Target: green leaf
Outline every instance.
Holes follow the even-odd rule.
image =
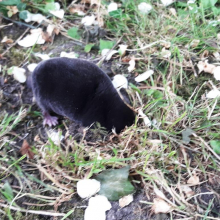
[[[155,90],[153,94],[153,98],[155,99],[159,99],[163,97],[163,93],[157,90]]]
[[[56,4],[54,2],[50,2],[46,4],[45,7],[46,12],[47,11],[52,10],[56,10]]]
[[[92,48],[95,44],[93,43],[89,43],[91,44],[87,44],[84,49],[84,50],[86,53],[90,52]]]
[[[25,10],[23,12],[22,10],[19,14],[19,18],[24,20],[27,19],[29,12],[30,11]]]
[[[210,144],[212,147],[215,153],[220,154],[220,141],[216,140],[212,140],[211,139]]]
[[[113,41],[107,41],[100,39],[100,43],[99,47],[101,51],[104,49],[112,49],[115,44],[115,42]]]
[[[218,0],[201,0],[201,3],[205,9],[208,8],[215,6],[215,4],[216,4]]]
[[[138,87],[131,83],[129,83],[130,87],[134,90],[138,92],[140,95],[141,93],[141,91]]]
[[[220,15],[220,8],[214,7],[212,7],[212,10],[215,16],[216,16]]]
[[[26,4],[24,3],[21,3],[17,4],[17,7],[19,11],[22,11],[26,9]]]
[[[2,190],[0,190],[1,194],[7,199],[7,201],[11,202],[14,197],[12,188],[11,187],[9,183],[7,182],[3,185]]]
[[[5,6],[18,5],[20,2],[20,0],[2,0],[4,1],[0,1],[0,5],[7,5]]]
[[[100,181],[101,185],[101,188],[98,194],[106,196],[109,200],[114,201],[118,200],[122,197],[128,195],[132,193],[134,193],[135,189],[134,187],[128,179],[129,171],[129,166],[126,166],[126,167],[119,169],[115,170],[113,169],[104,171],[96,177],[96,180]]]
[[[71,37],[75,39],[80,39],[80,35],[78,33],[78,28],[74,27],[70,29],[67,31],[67,34]]]
[[[121,18],[122,14],[122,10],[120,9],[117,10],[109,12],[109,15],[114,18]]]

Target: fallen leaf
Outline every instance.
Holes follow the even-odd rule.
[[[193,175],[188,179],[187,183],[193,185],[198,185],[200,183],[199,178],[199,177],[194,174],[195,175]]]
[[[108,54],[106,57],[106,59],[107,61],[111,59],[114,54],[118,53],[118,51],[116,50],[111,50],[110,52],[110,49],[103,49],[101,53],[102,56],[106,56],[104,55]]]
[[[23,11],[24,14],[25,12],[25,22],[29,22],[34,21],[32,22],[42,23],[42,21],[47,21],[46,17],[41,14],[37,13],[39,14],[33,14],[28,11]]]
[[[106,215],[105,213],[106,211],[111,209],[111,204],[106,197],[101,195],[98,195],[89,199],[89,203],[87,209],[85,211],[84,220],[104,220],[106,219]]]
[[[84,16],[86,17],[82,18],[81,23],[85,25],[86,26],[90,26],[95,23],[95,16],[93,15],[89,16]]]
[[[19,11],[17,7],[18,6],[7,6],[6,8],[8,9],[8,13],[7,11],[8,17],[10,17],[15,14]]]
[[[211,64],[208,63],[208,60],[204,60],[206,61],[199,61],[197,65],[198,69],[199,69],[199,73],[203,71],[209,73],[213,74],[213,72],[216,67],[215,65]]]
[[[55,28],[55,25],[49,24],[47,27],[47,32],[49,36],[52,36],[53,33]]]
[[[33,54],[37,57],[39,57],[43,60],[47,60],[50,59],[50,56],[47,54],[35,53]]]
[[[99,210],[101,209],[95,208],[95,209],[91,207],[87,207],[85,211],[84,218],[84,220],[106,220],[106,215],[105,211]]]
[[[14,66],[8,69],[8,74],[13,74],[15,80],[16,80],[21,83],[24,83],[26,81],[26,77],[25,72],[27,71],[23,68],[20,68],[16,66]]]
[[[188,198],[194,195],[195,193],[194,192],[189,186],[185,185],[181,185],[180,187],[181,189],[185,194],[187,198]]]
[[[164,6],[168,6],[176,1],[174,0],[161,0],[161,1]]]
[[[126,196],[125,196],[120,199],[119,200],[119,206],[122,208],[130,204],[133,200],[133,195],[128,195]]]
[[[10,40],[6,35],[2,40],[1,43],[3,43],[10,44],[14,42],[11,38]]]
[[[131,72],[135,69],[135,60],[133,56],[129,62],[129,64],[128,71]]]
[[[139,109],[138,112],[139,115],[143,118],[144,122],[144,123],[147,127],[151,127],[152,125],[152,124],[148,117],[143,113],[142,109]]]
[[[161,42],[161,45],[165,47],[167,49],[169,49],[171,46],[171,42]]]
[[[52,37],[50,36],[49,35],[47,32],[42,32],[42,37],[45,41],[46,42],[50,42],[51,44],[52,40]]]
[[[219,90],[215,88],[215,89],[212,90],[207,93],[206,98],[212,99],[216,98],[220,96],[220,91]]]
[[[165,49],[165,47],[161,50],[161,54],[160,55],[165,58],[170,58],[171,54],[171,51]]]
[[[108,12],[114,11],[118,9],[118,7],[117,3],[113,2],[111,2],[108,6],[108,10],[107,8]]]
[[[54,4],[56,8],[55,10],[49,10],[50,13],[55,16],[61,19],[64,17],[65,11],[62,9],[60,9],[60,4],[57,2],[54,3]]]
[[[141,82],[146,80],[155,72],[153,70],[149,70],[143,73],[138,75],[135,79],[136,82]]]
[[[128,87],[128,82],[126,78],[127,77],[122,76],[124,75],[118,74],[116,75],[115,75],[112,81],[114,88],[118,89],[119,91],[122,87],[123,88],[127,89]]]
[[[162,213],[167,213],[171,211],[172,211],[172,206],[170,205],[162,199],[158,198],[155,198],[153,201],[154,205],[153,203],[152,210],[153,210],[155,214]]]
[[[101,184],[101,188],[99,192],[100,195],[104,195],[105,196],[110,200],[114,201],[117,200],[126,195],[128,195],[134,192],[135,190],[134,186],[132,185],[128,179],[129,171],[129,166],[119,169],[115,169],[103,171],[103,172],[96,176],[96,178]]]
[[[84,6],[76,4],[72,5],[69,9],[70,13],[74,14],[75,13],[76,13],[80,16],[84,16],[85,15]]]
[[[53,144],[59,145],[62,140],[63,140],[64,136],[59,133],[61,132],[57,131],[51,129],[46,133],[48,133],[48,137],[55,143]]]
[[[28,140],[24,140],[21,149],[20,147],[20,151],[21,155],[27,155],[28,158],[33,159],[34,158],[34,154],[31,150],[31,148],[28,142],[26,141]]]
[[[120,56],[124,56],[126,52],[128,46],[126,45],[119,45],[119,47],[118,52]]]
[[[138,6],[138,10],[143,14],[147,14],[152,10],[152,6],[149,4],[145,2],[141,2]]]
[[[77,191],[78,195],[82,198],[86,198],[90,197],[94,195],[98,192],[99,192],[100,188],[100,182],[94,179],[84,179],[77,182]]]
[[[42,34],[43,33],[41,28],[37,28],[39,29],[34,29],[30,31],[31,33],[18,42],[19,45],[25,47],[30,47],[36,44],[43,44],[45,43],[45,39],[44,41]]]
[[[32,63],[27,66],[27,67],[30,72],[33,72],[36,67],[38,64],[34,63]]]
[[[175,8],[170,8],[169,10],[170,14],[172,14],[175,18],[177,15],[177,13]]]
[[[200,40],[198,39],[193,39],[189,45],[189,47],[194,48],[198,46],[200,42]]]
[[[64,57],[73,58],[77,58],[80,56],[74,52],[70,52],[68,53],[63,51],[60,53],[60,57]]]
[[[220,66],[218,66],[213,70],[213,74],[216,80],[220,80]]]

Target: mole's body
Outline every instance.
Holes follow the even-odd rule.
[[[114,127],[116,128],[116,132],[120,132],[125,126],[129,126],[133,124],[135,117],[134,113],[122,100],[113,86],[109,77],[99,68],[94,64],[80,59],[58,58],[54,58],[49,60],[41,62],[34,71],[32,77],[32,87],[34,95],[39,106],[42,110],[44,115],[44,124],[53,125],[57,125],[57,118],[50,115],[51,111],[59,115],[65,116],[72,120],[78,121],[84,126],[89,126],[94,122],[98,122],[103,126],[110,130]]]

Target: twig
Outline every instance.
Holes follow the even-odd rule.
[[[56,213],[49,211],[42,211],[28,210],[20,208],[19,208],[12,206],[10,208],[12,210],[23,212],[35,214],[40,215],[56,216],[63,216],[66,214],[62,213]],[[5,208],[9,208],[9,206],[10,205],[2,204],[0,202],[0,206]]]
[[[145,46],[141,48],[135,49],[126,49],[126,51],[134,51],[143,50],[151,47],[155,45],[156,44],[161,43],[165,43],[167,42],[163,40],[159,40],[159,41],[154,42]]]

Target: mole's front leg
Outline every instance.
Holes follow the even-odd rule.
[[[58,118],[56,116],[52,116],[46,111],[44,111],[43,114],[44,118],[43,122],[43,126],[48,125],[51,127],[52,126],[54,126],[58,124]]]

